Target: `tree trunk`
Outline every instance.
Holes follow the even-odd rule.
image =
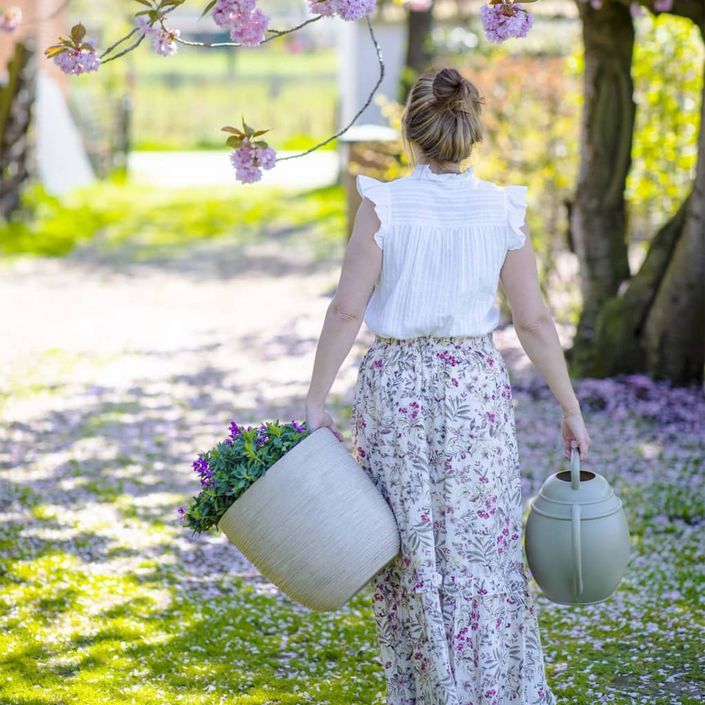
[[[576,1],[582,20],[585,54],[584,107],[581,119],[581,160],[576,194],[571,215],[571,230],[581,266],[581,286],[583,306],[573,346],[566,354],[573,373],[580,376],[592,373],[595,362],[593,340],[597,316],[605,302],[616,294],[622,281],[630,276],[625,235],[625,212],[624,193],[631,162],[631,151],[635,114],[631,68],[634,37],[632,18],[628,6],[612,2],[604,3],[600,10],[594,10],[588,3]]]
[[[400,81],[400,94],[399,101],[404,105],[410,90],[417,77],[428,67],[433,57],[433,53],[430,43],[430,35],[433,18],[433,4],[429,9],[424,11],[409,10],[407,18],[408,36],[405,62]]]
[[[29,165],[31,148],[29,138],[29,129],[35,92],[36,68],[33,52],[34,41],[28,37],[24,41],[15,43],[13,56],[8,63],[7,82],[0,87],[0,218],[6,219],[19,208],[21,191],[30,177]]]
[[[632,277],[624,291],[605,301],[595,320],[595,332],[590,349],[591,364],[583,367],[583,372],[599,377],[628,372],[643,372],[657,379],[667,379],[676,384],[687,384],[704,379],[705,353],[705,65],[701,102],[701,123],[699,132],[695,181],[692,190],[677,212],[658,232],[651,243],[646,257],[637,274]],[[704,14],[692,16],[688,14],[693,8],[687,2],[674,9],[696,21],[705,40]]]

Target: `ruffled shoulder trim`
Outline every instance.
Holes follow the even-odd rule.
[[[375,241],[381,249],[384,249],[384,240],[389,231],[391,222],[391,208],[388,184],[366,175],[361,174],[356,177],[356,187],[361,197],[367,198],[374,204],[376,213],[381,223],[381,227],[373,236]]]
[[[527,195],[528,187],[524,185],[508,185],[503,187],[507,210],[508,229],[507,250],[514,250],[522,247],[526,240],[526,236],[521,227],[525,221],[525,216],[527,205]]]

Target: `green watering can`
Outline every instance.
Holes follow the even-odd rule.
[[[525,550],[530,571],[539,587],[549,600],[561,604],[592,604],[604,601],[611,596],[621,582],[630,554],[629,529],[621,501],[605,478],[597,472],[581,470],[578,448],[571,449],[571,470],[556,472],[545,480],[538,493],[530,502],[530,509],[525,528]]]

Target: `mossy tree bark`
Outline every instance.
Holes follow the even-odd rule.
[[[634,30],[629,8],[619,3],[604,3],[600,11],[578,0],[577,4],[582,20],[585,59],[583,101],[580,131],[581,159],[576,193],[571,214],[571,231],[580,265],[583,306],[573,346],[566,354],[574,372],[580,375],[592,374],[595,363],[594,334],[598,314],[607,300],[616,294],[622,281],[630,276],[627,254],[624,192],[631,163],[631,151],[635,111],[631,70]]]
[[[680,385],[703,380],[705,356],[705,119],[701,119],[694,187],[674,216],[659,229],[638,272],[630,278],[626,250],[623,192],[630,159],[634,114],[629,73],[634,39],[627,3],[610,3],[605,14],[578,2],[583,23],[585,44],[585,106],[581,131],[581,170],[571,224],[581,265],[581,288],[585,302],[573,347],[567,354],[573,375],[603,377],[625,372],[642,372]],[[688,0],[676,0],[672,12],[694,20],[705,40],[705,3]],[[705,110],[705,92],[702,97],[701,110]]]
[[[21,192],[30,177],[29,163],[31,158],[31,148],[29,138],[29,131],[35,94],[36,64],[33,54],[34,39],[28,38],[15,44],[13,56],[8,63],[6,84],[0,86],[0,217],[6,219],[19,208]]]
[[[687,384],[704,379],[705,351],[705,129],[705,69],[704,65],[704,86],[701,98],[701,125],[698,140],[698,152],[695,181],[692,190],[675,215],[659,231],[652,242],[645,260],[622,294],[607,301],[598,317],[594,343],[595,363],[593,373],[600,376],[624,372],[644,372],[658,379],[667,379],[677,384]]]

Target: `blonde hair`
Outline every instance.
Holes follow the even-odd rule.
[[[471,155],[473,145],[483,140],[483,127],[480,117],[482,105],[485,101],[474,84],[463,76],[454,68],[429,68],[419,76],[410,91],[402,117],[402,142],[413,163],[417,158],[409,142],[414,141],[425,157],[441,162],[461,162]]]

